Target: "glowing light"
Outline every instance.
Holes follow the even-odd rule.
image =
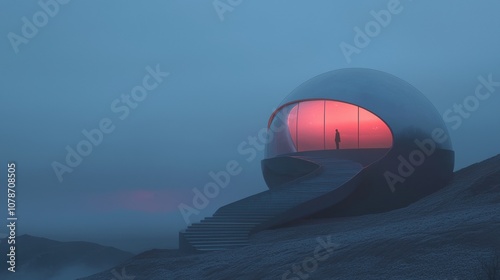
[[[390,148],[392,145],[392,135],[388,127],[382,120],[372,113],[360,107],[359,116],[359,136],[360,148]]]
[[[322,150],[327,149],[336,149],[335,136],[335,131],[338,130],[341,136],[340,149],[347,149],[390,148],[393,140],[391,132],[387,125],[378,117],[367,110],[354,105],[336,101],[324,100],[313,100],[311,101],[304,101],[296,103],[289,113],[287,122],[291,139],[298,151]]]

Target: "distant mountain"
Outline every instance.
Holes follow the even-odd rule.
[[[355,217],[301,221],[292,226],[258,233],[251,238],[251,245],[233,250],[195,254],[183,254],[169,250],[154,250],[138,255],[114,268],[129,280],[200,279],[287,279],[291,280],[308,279],[407,279],[440,280],[498,279],[487,277],[487,269],[496,269],[500,277],[500,155],[456,172],[453,181],[443,189],[405,208],[389,212]],[[114,278],[109,270],[83,279],[88,280],[108,280]],[[326,244],[330,251],[320,249]]]
[[[2,252],[7,252],[9,246],[6,239],[0,240],[0,264],[1,262],[0,279],[4,280],[13,279],[46,280],[73,279],[101,271],[117,265],[133,256],[134,254],[111,247],[102,246],[94,243],[86,242],[61,242],[39,237],[27,235],[23,235],[16,238],[16,273],[7,272],[6,268],[7,256]]]

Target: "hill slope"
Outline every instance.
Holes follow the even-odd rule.
[[[359,279],[434,279],[438,280],[453,279],[487,279],[481,270],[481,263],[489,258],[494,250],[500,250],[500,155],[456,172],[454,180],[443,189],[405,208],[385,213],[355,217],[307,221],[303,221],[286,228],[264,231],[252,237],[250,246],[227,251],[190,255],[183,255],[174,251],[155,250],[143,253],[127,261],[116,269],[137,280],[148,279]],[[84,279],[89,280],[110,280],[113,275],[108,271]],[[321,244],[331,251],[322,249]]]
[[[103,246],[88,242],[61,242],[43,238],[27,235],[23,235],[16,238],[16,254],[17,258],[16,262],[16,273],[7,272],[6,267],[7,256],[2,254],[0,258],[1,265],[0,278],[5,280],[14,279],[46,280],[59,279],[72,279],[107,269],[116,265],[132,257],[132,253],[119,250],[115,248]],[[0,252],[7,252],[7,243],[5,239],[0,241]]]

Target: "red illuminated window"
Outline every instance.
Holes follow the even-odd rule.
[[[288,114],[288,126],[291,138],[298,152],[299,151],[324,150],[336,149],[335,135],[337,129],[341,136],[340,149],[358,149],[381,148],[390,148],[392,145],[392,133],[386,124],[378,117],[372,113],[364,109],[354,105],[336,101],[324,100],[301,101],[295,104]]]
[[[388,127],[382,120],[372,113],[360,107],[359,112],[359,148],[390,148],[392,145],[392,135]]]
[[[325,101],[326,105],[325,116],[325,127],[326,149],[336,149],[335,138],[336,128],[339,131],[341,138],[340,148],[345,149],[358,149],[358,107],[350,104],[334,101]]]
[[[288,116],[288,126],[291,137],[296,148],[297,146],[297,126],[298,110],[299,104],[297,103],[290,111],[289,115]]]
[[[297,128],[298,136],[296,143],[298,151],[317,150],[324,150],[324,101],[305,101],[299,103],[298,110]]]

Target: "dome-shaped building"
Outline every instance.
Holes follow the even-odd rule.
[[[332,209],[332,215],[355,214],[367,212],[382,211],[404,206],[442,187],[452,174],[454,167],[454,154],[448,131],[440,115],[428,99],[415,88],[406,82],[392,75],[379,71],[368,69],[352,68],[328,72],[315,77],[304,83],[287,96],[272,115],[269,121],[268,127],[273,139],[266,147],[266,158],[262,163],[265,180],[270,188],[276,187],[302,176],[300,162],[295,160],[289,162],[290,167],[289,172],[283,166],[287,164],[283,157],[301,157],[308,162],[303,165],[306,171],[310,161],[321,165],[317,158],[340,159],[356,162],[363,166],[363,177],[350,199]]]
[[[263,174],[269,190],[232,203],[217,210],[214,215],[188,227],[185,231],[180,233],[180,249],[197,251],[227,249],[246,245],[248,236],[261,230],[291,222],[299,218],[356,215],[386,211],[406,206],[444,186],[454,172],[454,154],[446,126],[432,104],[417,89],[400,79],[384,72],[367,69],[342,69],[317,76],[304,83],[287,96],[271,116],[268,123],[268,141],[262,165]]]

